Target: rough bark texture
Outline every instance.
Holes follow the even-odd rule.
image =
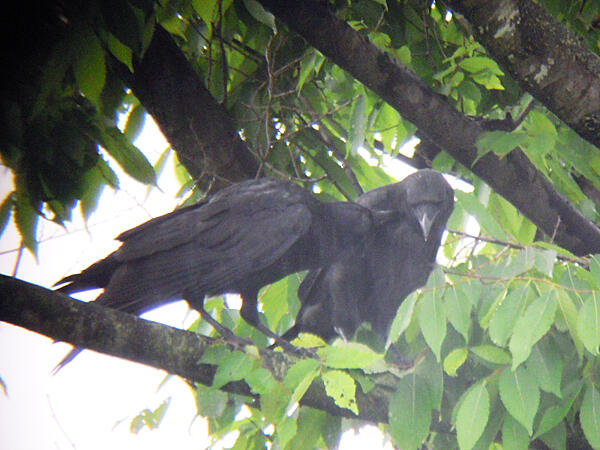
[[[146,110],[153,116],[167,140],[171,143],[179,158],[194,178],[200,181],[204,176],[211,180],[214,176],[218,182],[233,182],[251,178],[257,173],[258,166],[249,149],[239,136],[223,106],[217,103],[169,34],[160,27],[156,27],[153,38],[142,60],[135,65],[133,74],[126,69],[119,72]]]
[[[600,230],[569,203],[518,149],[501,160],[489,153],[474,164],[477,154],[475,141],[484,130],[480,125],[461,114],[440,95],[429,88],[412,72],[395,61],[343,22],[337,19],[324,3],[308,0],[302,2],[274,0],[259,0],[263,5],[316,48],[376,93],[393,107],[405,118],[415,124],[428,139],[445,150],[461,163],[483,179],[497,192],[502,195],[549,236],[554,236],[554,242],[578,255],[600,252]]]
[[[197,363],[210,345],[221,344],[221,340],[155,323],[96,304],[77,301],[59,293],[9,277],[0,275],[0,321],[13,324],[58,340],[158,368],[191,381],[211,386],[217,366]],[[366,395],[359,390],[356,397],[361,419],[376,422],[387,422],[388,392],[377,386]],[[343,417],[357,417],[348,410],[337,407],[331,398],[326,395],[324,387],[321,382],[314,382],[307,391],[300,403]],[[283,377],[293,362],[280,352],[261,350],[261,363],[278,378]],[[223,385],[222,390],[259,399],[242,380]],[[381,379],[387,387],[395,385],[391,375]]]
[[[495,59],[520,85],[584,138],[600,148],[600,58],[583,44],[578,36],[560,23],[540,5],[530,0],[495,0],[483,2],[476,0],[447,0],[447,4],[465,17],[471,25],[474,35]]]

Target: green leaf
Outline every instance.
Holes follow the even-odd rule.
[[[535,249],[535,260],[534,267],[543,274],[549,277],[552,277],[552,273],[557,254],[556,250],[546,249]]]
[[[446,315],[441,295],[440,290],[436,288],[426,289],[423,292],[420,301],[420,309],[418,315],[418,323],[425,340],[439,362],[441,357],[440,353],[442,343],[446,335]]]
[[[322,373],[322,378],[325,385],[326,392],[329,397],[333,398],[336,405],[342,408],[348,409],[357,415],[359,413],[355,397],[355,391],[356,387],[354,379],[348,374],[339,370],[329,370]]]
[[[36,232],[39,216],[36,210],[31,205],[24,189],[19,189],[17,192],[14,208],[14,219],[21,238],[22,245],[30,251],[35,257],[37,253],[37,245]]]
[[[593,384],[590,383],[587,387],[580,410],[580,419],[582,428],[587,439],[593,448],[600,448],[600,394]]]
[[[250,387],[252,391],[260,395],[265,394],[273,390],[277,382],[271,373],[266,369],[262,367],[258,367],[247,374],[244,378],[246,382]]]
[[[521,450],[519,449],[527,450],[529,443],[529,437],[525,428],[511,416],[507,414],[504,420],[502,431],[502,440],[503,448],[513,450]]]
[[[77,35],[74,44],[75,53],[74,72],[75,78],[79,88],[84,95],[101,110],[100,96],[106,80],[106,76],[105,55],[100,42],[92,30],[86,27],[82,27],[77,30]]]
[[[292,394],[289,400],[289,405],[298,402],[304,395],[310,386],[312,382],[318,375],[320,365],[318,361],[311,358],[298,361],[288,370],[283,381],[284,385],[292,392]]]
[[[284,449],[288,443],[292,440],[297,433],[298,429],[297,421],[290,417],[285,417],[282,421],[278,423],[276,428],[277,436],[279,443],[279,448]]]
[[[480,382],[471,387],[459,400],[456,418],[457,438],[461,450],[468,450],[472,448],[482,434],[488,422],[490,410],[490,401],[489,394],[484,384]]]
[[[9,217],[14,205],[14,201],[13,200],[15,196],[15,192],[10,192],[5,198],[0,206],[0,236],[3,234],[5,229],[8,222]]]
[[[568,329],[571,337],[580,356],[583,354],[583,343],[579,337],[577,329],[577,323],[578,311],[569,294],[563,289],[557,289],[558,307],[558,312],[557,310],[558,317],[562,318]]]
[[[139,433],[144,426],[151,430],[158,428],[163,418],[170,403],[170,397],[164,401],[153,411],[149,409],[145,409],[137,416],[133,419],[130,425],[130,431],[135,434]]]
[[[247,10],[254,19],[263,24],[271,28],[275,33],[277,30],[273,14],[263,8],[263,7],[258,1],[254,0],[243,0]]]
[[[600,336],[600,300],[594,291],[585,301],[578,314],[577,325],[577,329],[578,335],[581,339],[586,349],[591,353],[596,356],[599,354]]]
[[[107,41],[108,48],[112,55],[118,60],[122,63],[126,65],[130,72],[133,73],[132,49],[123,44],[120,40],[111,33],[109,33]]]
[[[144,125],[146,115],[144,107],[138,104],[132,108],[127,117],[124,129],[123,134],[132,145],[138,137],[142,130]]]
[[[365,109],[365,94],[363,94],[358,96],[353,105],[351,124],[349,136],[349,149],[351,154],[355,154],[364,143],[367,120],[367,117]]]
[[[428,435],[431,421],[431,415],[430,394],[426,382],[420,377],[413,372],[408,374],[399,380],[396,391],[390,400],[389,413],[390,433],[397,447],[406,450],[416,449],[421,448],[422,443]]]
[[[477,56],[466,58],[459,62],[460,67],[468,72],[475,73],[483,71],[489,71],[496,75],[503,75],[503,72],[495,61],[487,57]]]
[[[412,320],[414,308],[419,295],[417,292],[413,292],[403,301],[398,309],[393,321],[392,322],[388,336],[386,345],[386,349],[395,342],[397,342],[400,336],[407,328]]]
[[[469,331],[471,322],[470,317],[472,304],[467,296],[470,292],[462,290],[458,291],[454,285],[452,288],[447,290],[444,295],[445,310],[449,321],[453,326],[465,339],[465,343],[469,343]]]
[[[481,345],[470,348],[469,350],[482,359],[491,363],[500,365],[509,364],[511,361],[511,357],[509,353],[501,348],[491,345]]]
[[[518,367],[515,372],[507,368],[502,372],[499,382],[499,391],[502,402],[510,414],[527,429],[529,435],[533,434],[533,421],[539,407],[540,395],[539,388],[536,379],[523,367]]]
[[[510,291],[505,298],[500,301],[492,315],[489,322],[489,333],[490,337],[495,344],[501,347],[505,346],[508,340],[511,335],[517,321],[526,305],[527,292],[527,288]]]
[[[101,144],[107,151],[117,162],[125,172],[133,178],[145,184],[156,184],[154,169],[140,150],[129,142],[123,134],[115,127],[108,127],[102,131],[101,137],[102,139]]]
[[[526,134],[522,132],[489,131],[483,133],[477,138],[476,145],[478,149],[478,158],[491,151],[501,157],[506,155],[519,146],[523,145],[526,137]]]
[[[554,320],[557,307],[556,294],[552,290],[535,299],[528,307],[523,316],[519,317],[514,328],[514,332],[509,343],[509,348],[513,356],[513,361],[512,366],[513,370],[520,364],[528,358],[533,346],[550,328]]]
[[[192,4],[193,8],[202,20],[208,25],[216,19],[216,14],[217,10],[216,6],[217,4],[217,0],[192,0]]]
[[[527,369],[538,381],[540,388],[545,391],[552,393],[560,398],[562,397],[561,388],[561,384],[563,365],[560,353],[554,344],[550,339],[543,339],[538,344],[533,347],[531,354],[527,362]]]
[[[262,310],[267,320],[269,328],[277,332],[284,331],[281,327],[288,328],[291,323],[285,323],[286,321],[282,319],[291,312],[295,313],[298,311],[300,303],[297,296],[297,291],[301,281],[300,274],[292,274],[266,287],[261,293],[260,299],[262,306]]]
[[[254,367],[257,361],[249,355],[239,351],[233,351],[223,356],[218,363],[218,366],[213,381],[212,387],[217,389],[229,382],[243,379]]]
[[[350,342],[336,341],[335,345],[319,348],[317,352],[324,365],[333,368],[358,369],[367,369],[375,364],[383,361],[384,355],[374,351],[369,347],[363,344],[355,342]]]
[[[477,197],[472,193],[466,193],[459,190],[455,190],[455,195],[460,206],[464,208],[468,213],[474,217],[482,228],[488,235],[502,239],[506,238],[506,235],[494,218]]]
[[[537,431],[533,437],[534,439],[548,432],[554,428],[566,417],[579,393],[583,384],[580,380],[571,384],[565,390],[565,394],[561,404],[552,406],[546,409],[538,425]]]
[[[223,391],[206,386],[196,382],[195,388],[196,386],[195,394],[196,406],[198,414],[203,417],[219,417],[223,412],[227,403],[228,395]]]
[[[462,365],[466,360],[468,353],[468,348],[463,347],[452,350],[444,359],[443,366],[446,373],[451,376],[456,376],[456,372]]]

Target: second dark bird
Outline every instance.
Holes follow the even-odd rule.
[[[300,332],[309,332],[330,340],[337,335],[349,340],[362,322],[369,322],[373,330],[385,341],[389,326],[404,298],[417,288],[423,286],[432,270],[445,226],[454,206],[453,190],[441,174],[432,170],[421,170],[407,177],[401,182],[369,191],[358,198],[357,203],[374,211],[400,207],[404,214],[401,219],[377,225],[372,233],[343,258],[328,266],[309,272],[298,291],[302,306],[297,316],[296,324],[283,337],[290,340]]]

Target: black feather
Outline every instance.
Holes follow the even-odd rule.
[[[104,288],[104,292],[96,299],[98,303],[131,313],[139,314],[173,300],[184,299],[222,334],[228,332],[205,312],[203,305],[205,296],[239,292],[243,299],[241,314],[245,320],[270,336],[279,338],[258,321],[257,294],[260,288],[292,273],[331,265],[340,253],[356,245],[369,235],[376,225],[392,219],[389,214],[375,212],[354,203],[344,202],[324,203],[298,185],[269,179],[261,179],[235,184],[220,191],[206,201],[154,219],[121,234],[118,238],[123,243],[119,249],[78,274],[66,277],[57,284],[65,284],[58,290],[68,293],[95,288]]]
[[[337,335],[347,338],[352,337],[360,323],[369,322],[375,332],[384,338],[400,304],[409,293],[424,285],[433,267],[445,225],[453,209],[453,191],[441,174],[431,170],[421,170],[407,177],[401,182],[370,191],[358,198],[356,202],[375,211],[399,208],[405,213],[396,220],[377,225],[371,234],[342,258],[331,264],[308,273],[301,285],[298,292],[302,305],[294,327],[284,334],[284,338],[291,339],[301,332],[308,332],[330,339]]]

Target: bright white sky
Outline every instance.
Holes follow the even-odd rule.
[[[196,416],[194,399],[187,385],[177,377],[172,377],[158,390],[167,373],[149,367],[88,351],[84,352],[55,376],[50,372],[71,346],[63,343],[54,343],[48,338],[8,324],[0,323],[0,375],[7,387],[8,397],[0,391],[0,447],[13,450],[50,449],[75,449],[80,450],[125,448],[133,450],[202,449],[208,445],[206,423]],[[120,191],[105,190],[97,211],[88,222],[87,229],[76,212],[73,223],[67,224],[67,230],[46,221],[40,221],[38,262],[27,252],[23,253],[16,276],[21,279],[48,287],[64,276],[81,270],[119,247],[114,238],[121,232],[158,215],[171,211],[177,203],[174,199],[178,186],[173,177],[166,174],[159,181],[160,190],[154,188],[147,196],[147,188],[123,176]],[[178,302],[148,313],[143,317],[178,327],[187,327],[196,316],[190,313],[185,302]],[[130,420],[146,408],[153,410],[169,397],[172,401],[158,430],[145,429],[136,435],[129,432]],[[11,275],[16,261],[19,236],[11,223],[0,239],[0,273]],[[137,144],[153,163],[168,145],[151,119],[147,119],[145,128]],[[356,435],[350,430],[344,434],[340,448],[383,448],[382,436],[375,427],[368,427]],[[0,200],[10,192],[13,184],[7,171],[0,174]]]

